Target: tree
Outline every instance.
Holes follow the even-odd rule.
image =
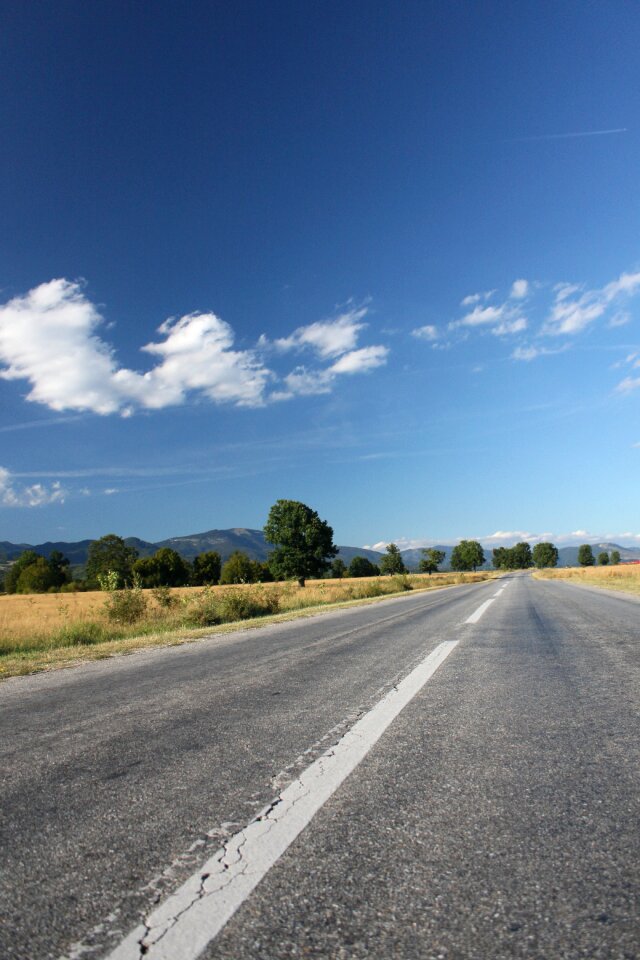
[[[215,551],[206,551],[196,556],[193,561],[192,568],[192,583],[195,585],[214,585],[218,583],[221,575],[221,558],[219,553]]]
[[[531,548],[529,542],[520,542],[510,549],[513,565],[512,569],[521,570],[531,568],[533,561]]]
[[[559,556],[558,551],[554,544],[550,542],[540,542],[534,546],[532,554],[532,559],[535,566],[539,569],[557,567]]]
[[[386,554],[382,556],[380,563],[380,569],[381,575],[389,575],[406,573],[406,568],[400,551],[395,543],[388,544]]]
[[[190,567],[177,551],[167,547],[163,547],[158,549],[153,556],[136,560],[133,565],[133,572],[139,575],[143,587],[147,588],[160,587],[177,587],[186,585],[190,579]]]
[[[333,542],[333,529],[324,521],[320,519],[317,512],[301,502],[281,499],[272,506],[264,530],[265,539],[277,548],[269,555],[269,567],[276,578],[297,579],[299,586],[303,587],[307,578],[321,577],[338,551]]]
[[[55,550],[51,552],[47,561],[52,575],[53,585],[58,588],[70,580],[69,572],[70,560],[59,551]]]
[[[124,539],[114,534],[109,534],[93,542],[89,545],[86,569],[86,580],[93,585],[97,585],[99,575],[106,575],[110,570],[115,572],[118,576],[119,586],[131,581],[134,562],[138,556],[137,550],[127,545]]]
[[[578,564],[585,567],[587,566],[591,566],[595,564],[595,559],[593,555],[592,548],[589,544],[581,544],[578,550]]]
[[[46,593],[50,588],[55,587],[54,580],[54,576],[46,559],[42,557],[38,557],[35,561],[22,569],[18,578],[16,586],[16,592],[21,594],[34,593]]]
[[[478,566],[482,566],[485,561],[485,556],[482,547],[478,541],[472,540],[463,540],[453,549],[450,562],[452,570],[459,571],[463,571],[476,570]]]
[[[354,556],[350,562],[348,570],[348,577],[353,578],[380,576],[380,571],[379,567],[371,562],[368,558],[360,556]]]
[[[4,587],[6,593],[12,594],[17,592],[17,584],[20,576],[24,569],[33,564],[38,560],[43,558],[33,550],[27,550],[15,561],[6,573]]]
[[[510,549],[503,547],[498,547],[493,549],[492,554],[492,562],[494,568],[504,570],[511,569],[510,563],[511,565]]]
[[[610,565],[616,565],[620,564],[621,558],[619,550],[612,550],[610,557]]]
[[[220,581],[221,584],[239,584],[254,583],[258,581],[261,573],[261,564],[254,561],[246,554],[241,551],[234,551],[227,560],[222,567]]]
[[[445,552],[432,548],[422,550],[423,556],[419,563],[418,572],[431,574],[438,571],[438,567],[444,560],[446,555]]]
[[[347,571],[347,567],[342,558],[338,557],[334,559],[331,565],[331,574],[332,578],[339,579],[343,578]]]
[[[610,561],[608,552],[603,551],[598,554],[597,561],[599,565],[608,565]]]

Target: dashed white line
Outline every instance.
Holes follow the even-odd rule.
[[[478,607],[474,613],[464,621],[466,625],[467,624],[472,624],[477,623],[488,608],[494,601],[494,598],[490,598]]]
[[[184,960],[195,960],[223,927],[252,891],[323,805],[361,761],[401,711],[421,689],[458,644],[458,640],[442,642],[416,668],[385,696],[341,738],[339,742],[311,765],[244,829],[233,837],[170,897],[157,908],[110,953],[109,960]]]

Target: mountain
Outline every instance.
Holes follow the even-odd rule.
[[[265,542],[263,531],[247,528],[215,529],[204,532],[170,538],[154,543],[134,537],[125,538],[125,542],[136,549],[140,557],[152,555],[159,547],[168,547],[175,550],[187,560],[192,560],[196,555],[208,551],[217,551],[224,562],[234,551],[240,550],[255,560],[265,561],[272,547]],[[73,566],[83,566],[86,562],[89,545],[92,541],[87,539],[75,542],[46,542],[38,545],[16,544],[6,541],[0,541],[0,566],[4,566],[15,560],[26,550],[32,550],[47,558],[56,550],[67,556]],[[338,555],[348,566],[354,556],[364,556],[378,565],[384,553],[370,549],[340,545]],[[623,560],[640,560],[640,548],[620,546],[614,543],[602,542],[592,544],[594,556],[603,551],[618,550]],[[559,547],[559,567],[577,566],[578,546]],[[407,570],[416,571],[422,556],[422,548],[413,548],[401,551]],[[443,551],[446,557],[440,569],[448,569],[453,545],[439,545],[434,548]],[[486,568],[491,566],[491,546],[483,545],[487,559]]]
[[[192,560],[198,554],[209,551],[217,551],[224,562],[234,551],[241,550],[254,560],[265,561],[272,547],[266,543],[263,531],[245,528],[232,528],[225,530],[212,530],[205,532],[170,538],[154,543],[131,537],[124,538],[127,545],[135,548],[141,557],[149,556],[162,547],[169,547],[188,560]],[[25,550],[32,550],[47,558],[57,549],[70,560],[72,566],[81,566],[86,563],[90,539],[76,542],[48,542],[40,544],[15,544],[8,542],[0,542],[0,564],[15,561]],[[339,555],[348,566],[353,556],[363,556],[375,563],[379,561],[382,554],[369,549],[339,545]]]

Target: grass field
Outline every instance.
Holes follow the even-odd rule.
[[[309,581],[302,590],[295,582],[202,588],[175,588],[163,596],[147,590],[140,592],[147,610],[134,624],[110,619],[107,607],[113,595],[97,592],[68,594],[18,595],[0,596],[0,678],[68,665],[79,660],[98,659],[149,646],[172,645],[207,635],[253,625],[265,618],[288,619],[327,605],[372,601],[408,590],[426,590],[459,583],[482,581],[497,574],[487,571],[463,574],[449,573],[354,579]]]
[[[631,565],[621,564],[614,566],[602,566],[552,569],[535,571],[534,577],[545,579],[558,579],[636,594],[640,594],[640,565]]]

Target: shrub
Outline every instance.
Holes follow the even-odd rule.
[[[105,609],[109,620],[116,623],[131,624],[140,620],[145,614],[147,607],[147,601],[140,588],[136,587],[110,592],[105,604]]]
[[[151,593],[159,607],[166,610],[172,609],[177,605],[178,601],[177,597],[172,593],[170,587],[166,586],[159,586],[152,589]]]
[[[193,597],[186,601],[185,607],[184,624],[188,625],[202,627],[212,626],[221,623],[221,618],[218,609],[216,601],[209,588],[206,588]]]
[[[231,622],[249,619],[260,616],[265,615],[268,607],[252,594],[244,592],[228,592],[221,597],[218,604],[221,618],[223,622]]]
[[[410,580],[406,574],[397,574],[392,577],[391,584],[392,582],[395,591],[409,591],[413,589]]]
[[[381,583],[377,581],[372,581],[372,582],[356,584],[352,592],[353,599],[361,599],[370,598],[380,596],[385,592]]]

